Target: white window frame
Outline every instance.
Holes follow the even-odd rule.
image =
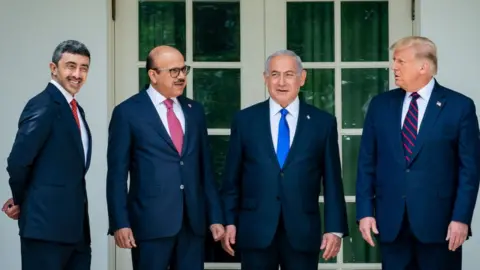
[[[374,62],[341,62],[341,2],[382,2],[389,1],[389,45],[401,38],[413,34],[413,23],[411,20],[411,0],[280,0],[265,0],[265,14],[266,54],[267,56],[275,51],[286,47],[287,41],[287,24],[286,19],[287,7],[286,2],[334,2],[334,62],[312,62],[304,63],[304,68],[309,69],[335,69],[335,115],[337,119],[338,132],[339,136],[338,140],[340,149],[340,157],[343,164],[342,152],[343,142],[342,137],[346,135],[354,136],[358,136],[362,134],[362,129],[344,129],[342,123],[342,69],[351,68],[390,68],[390,61]],[[343,252],[343,243],[341,249],[337,257],[337,263],[326,263],[318,264],[318,269],[333,269],[337,270],[356,269],[381,269],[381,264],[377,263],[344,263]],[[389,83],[390,89],[395,88],[393,72],[389,72]],[[345,196],[346,203],[355,203],[355,196]],[[324,198],[320,195],[319,202],[323,202]],[[352,231],[357,228],[348,228]],[[283,17],[278,15],[283,13]]]
[[[187,79],[188,88],[187,97],[192,98],[195,90],[193,86],[193,74],[196,68],[241,68],[241,109],[269,98],[263,79],[264,62],[267,56],[277,50],[286,48],[286,2],[334,2],[334,18],[335,62],[327,62],[305,63],[304,68],[330,68],[335,69],[335,113],[337,117],[340,151],[342,147],[342,135],[361,135],[363,129],[343,129],[341,124],[342,114],[341,72],[342,68],[389,68],[389,62],[341,62],[341,34],[340,3],[348,1],[386,1],[384,0],[253,0],[218,0],[222,2],[240,1],[240,13],[241,51],[240,62],[193,62],[193,14],[192,5],[194,0],[172,0],[186,2],[186,64],[193,67]],[[116,17],[114,25],[114,49],[115,53],[114,62],[114,104],[118,104],[139,91],[138,69],[146,66],[144,61],[138,61],[138,0],[116,0]],[[413,23],[410,19],[411,5],[411,0],[387,0],[389,4],[389,43],[392,44],[395,40],[413,33]],[[131,270],[131,259],[129,250],[116,248],[111,236],[109,246],[111,255],[110,262],[111,269],[120,270]],[[326,263],[318,265],[318,269],[344,270],[351,269],[366,270],[381,269],[381,265],[364,263],[348,264],[343,263],[343,246],[337,258],[337,263]],[[205,269],[240,269],[240,263],[205,263]],[[230,135],[230,129],[208,129],[209,135]],[[347,203],[355,203],[355,196],[345,196]],[[390,88],[394,88],[394,78],[390,71]],[[319,197],[319,202],[323,202],[323,197]],[[204,2],[217,0],[200,0]]]
[[[264,51],[264,28],[259,26],[264,25],[264,3],[259,0],[240,0],[240,35],[247,38],[241,38],[240,62],[199,62],[193,61],[193,0],[172,0],[186,2],[186,64],[193,67],[187,78],[188,91],[187,97],[192,98],[195,90],[193,86],[193,74],[196,68],[239,68],[241,73],[241,94],[240,107],[244,108],[265,99],[265,88],[262,76],[265,56]],[[115,41],[115,81],[114,100],[115,106],[139,91],[138,69],[145,67],[145,61],[138,61],[138,0],[116,0]],[[116,270],[131,270],[131,251],[115,247],[113,237],[110,237],[109,249],[115,249],[111,253],[112,268]],[[220,128],[213,128],[208,130],[209,135],[230,135],[230,129]],[[231,268],[232,264],[205,263],[205,269],[212,269]],[[222,0],[222,2],[238,2],[239,0]],[[216,0],[207,0],[203,2]]]

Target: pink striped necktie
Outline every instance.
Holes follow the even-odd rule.
[[[171,99],[165,99],[164,103],[167,109],[167,117],[168,127],[170,134],[172,140],[179,154],[181,154],[182,150],[183,140],[183,132],[181,124],[179,120],[176,116],[173,109],[173,100]]]

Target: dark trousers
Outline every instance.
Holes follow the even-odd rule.
[[[407,214],[405,214],[400,232],[395,241],[391,243],[380,243],[381,254],[382,258],[382,270],[461,270],[462,260],[462,247],[453,252],[448,249],[448,240],[443,243],[433,243],[429,244],[421,243],[414,235],[410,227]]]
[[[241,249],[241,270],[278,270],[279,265],[282,270],[317,270],[318,265],[320,246],[318,252],[309,253],[297,250],[292,247],[288,239],[284,224],[282,215],[281,215],[276,233],[272,242],[266,249]]]
[[[22,270],[90,270],[91,262],[91,248],[87,241],[82,241],[77,244],[66,244],[25,238],[21,238]]]
[[[131,252],[132,256],[133,270],[140,270],[204,270],[204,237],[198,236],[193,233],[187,215],[187,211],[184,202],[184,212],[182,226],[178,234],[172,237],[161,238],[143,241],[136,241],[137,248],[133,248]]]
[[[22,270],[90,270],[91,264],[91,244],[89,221],[87,210],[84,217],[84,231],[82,239],[77,244],[69,244],[33,239],[21,237],[21,254]],[[85,203],[86,209],[88,207]]]

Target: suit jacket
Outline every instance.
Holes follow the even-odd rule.
[[[131,228],[137,241],[142,240],[174,236],[181,229],[185,208],[192,229],[196,235],[204,236],[206,232],[206,224],[224,223],[218,192],[213,175],[204,109],[199,103],[182,96],[178,97],[185,117],[185,133],[182,153],[179,155],[153,104],[146,91],[142,91],[120,104],[114,109],[109,129],[107,189],[107,200],[109,216],[109,233],[113,234],[116,230],[123,228]],[[127,176],[130,175],[129,191],[127,192]]]
[[[80,132],[76,123],[70,106],[63,95],[53,84],[49,83],[44,91],[28,101],[20,117],[17,134],[9,157],[7,170],[10,176],[9,183],[12,191],[14,202],[22,208],[19,219],[20,236],[22,237],[56,242],[73,243],[80,241],[85,236],[89,236],[87,196],[86,191],[85,175],[89,167],[91,155],[91,135],[88,127],[83,109],[78,105],[80,114],[83,119],[88,134],[89,144],[86,163]]]
[[[277,230],[280,213],[282,213],[285,227],[290,241],[294,248],[305,251],[319,251],[322,238],[321,220],[318,201],[322,185],[324,189],[325,203],[324,227],[325,232],[337,232],[348,236],[348,229],[339,155],[336,121],[334,117],[304,102],[300,102],[298,121],[297,127],[289,153],[283,169],[280,168],[273,145],[270,125],[269,100],[239,111],[235,117],[232,126],[223,187],[223,198],[225,209],[226,225],[237,225],[237,245],[241,248],[265,248],[271,243]]]
[[[479,187],[479,172],[480,152],[479,129],[474,102],[466,96],[446,88],[435,82],[416,141],[411,162],[406,164],[401,136],[402,106],[406,91],[397,89],[376,96],[370,103],[364,126],[359,157],[356,199],[358,220],[367,217],[376,217],[381,241],[389,242],[395,239],[399,232],[406,207],[411,228],[418,239],[426,243],[444,243],[450,221],[457,221],[470,225]]]

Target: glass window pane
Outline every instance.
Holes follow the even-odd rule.
[[[193,1],[193,38],[194,42],[193,51],[193,61],[240,61],[240,4],[238,0],[236,1],[221,2],[211,1],[207,2]]]
[[[320,212],[321,218],[322,234],[323,234],[325,229],[324,210],[324,203],[319,203]],[[336,263],[337,261],[337,257],[335,257],[327,261],[325,261],[322,257],[323,255],[323,251],[320,251],[319,256],[319,263]]]
[[[344,191],[346,196],[355,195],[356,188],[357,164],[359,150],[361,139],[360,135],[350,136],[352,135],[343,135],[342,138],[342,163],[343,175]]]
[[[148,74],[146,70],[146,68],[139,68],[139,90],[146,90],[149,86],[149,78]]]
[[[388,29],[388,1],[367,1],[363,2],[341,2],[341,33],[342,61],[388,61],[389,53],[389,49],[388,38],[389,34]]]
[[[139,61],[145,61],[150,50],[159,45],[169,45],[175,47],[185,56],[186,44],[185,40],[186,34],[186,20],[185,1],[139,1]]]
[[[349,225],[351,235],[343,239],[343,254],[345,263],[381,263],[380,252],[378,247],[378,243],[375,238],[374,240],[376,243],[376,247],[371,247],[364,241],[356,223],[356,216],[355,203],[347,203],[347,214]]]
[[[334,82],[335,82],[333,69],[307,69],[307,75],[305,85],[300,89],[299,98],[309,104],[313,105],[334,115],[335,111],[335,87]]]
[[[139,68],[139,91],[145,90],[148,89],[149,85],[149,77],[147,73],[146,68]],[[184,88],[183,96],[187,96],[188,85]]]
[[[334,62],[334,6],[333,2],[298,2],[300,3],[287,2],[287,48],[297,53],[301,58],[303,62]]]
[[[198,101],[204,105],[207,119],[207,124],[208,128],[230,128],[233,116],[240,108],[240,69],[202,69],[198,68],[193,70],[193,88],[194,100]]]
[[[229,136],[227,135],[209,135],[209,140],[211,148],[211,153],[213,162],[213,166],[215,179],[220,188],[226,158],[228,150]]]
[[[211,148],[211,152],[213,157],[213,167],[216,180],[220,188],[228,148],[229,136],[219,135],[210,135],[209,140]],[[212,238],[208,232],[205,243],[205,262],[240,262],[239,251],[236,251],[235,258],[226,253],[222,248],[220,242],[214,242]]]
[[[364,69],[342,69],[342,116],[343,128],[362,128],[369,103],[372,98],[382,92],[389,90],[389,68],[368,68]]]

